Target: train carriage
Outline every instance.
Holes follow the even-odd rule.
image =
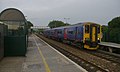
[[[50,34],[44,34],[49,36],[47,37],[51,37],[51,38],[63,41],[67,41],[68,42],[71,44],[76,44],[77,46],[85,48],[91,50],[95,50],[99,47],[98,44],[100,41],[101,43],[101,34],[102,34],[101,32],[101,28],[100,24],[98,24],[90,22],[83,22],[85,23],[80,23],[73,25],[61,27],[51,29],[47,30]]]

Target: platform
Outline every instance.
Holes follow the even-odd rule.
[[[29,47],[27,48],[27,52],[26,57],[7,57],[3,58],[0,62],[0,72],[87,72],[86,70],[76,64],[60,53],[54,49],[42,40],[35,35],[31,35],[29,38],[29,45],[28,43]]]
[[[108,42],[102,42],[98,44],[101,45],[102,45],[110,47],[119,48],[120,48],[120,44]]]

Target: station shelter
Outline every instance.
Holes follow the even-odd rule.
[[[25,56],[27,49],[28,37],[27,33],[28,34],[27,24],[27,20],[26,20],[24,15],[20,10],[13,8],[9,8],[4,10],[0,13],[0,21],[4,23],[7,27],[6,29],[8,30],[6,31],[7,33],[5,37],[4,38],[4,56]]]

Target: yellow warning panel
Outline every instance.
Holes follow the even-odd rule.
[[[95,34],[96,35],[95,27],[92,27],[92,42],[95,42],[95,36],[96,38]]]

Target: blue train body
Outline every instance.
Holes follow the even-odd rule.
[[[80,26],[76,28],[78,32],[77,31],[76,40],[77,40],[81,42],[83,41],[83,26]]]
[[[46,37],[58,40],[65,41],[69,41],[70,43],[74,43],[80,45],[78,46],[86,47],[88,49],[92,49],[90,50],[97,49],[98,47],[97,43],[101,41],[100,34],[101,36],[101,31],[100,27],[101,28],[99,24],[91,23],[92,22],[88,22],[86,23],[81,23],[74,25],[67,26],[55,28],[44,30],[44,34]]]

